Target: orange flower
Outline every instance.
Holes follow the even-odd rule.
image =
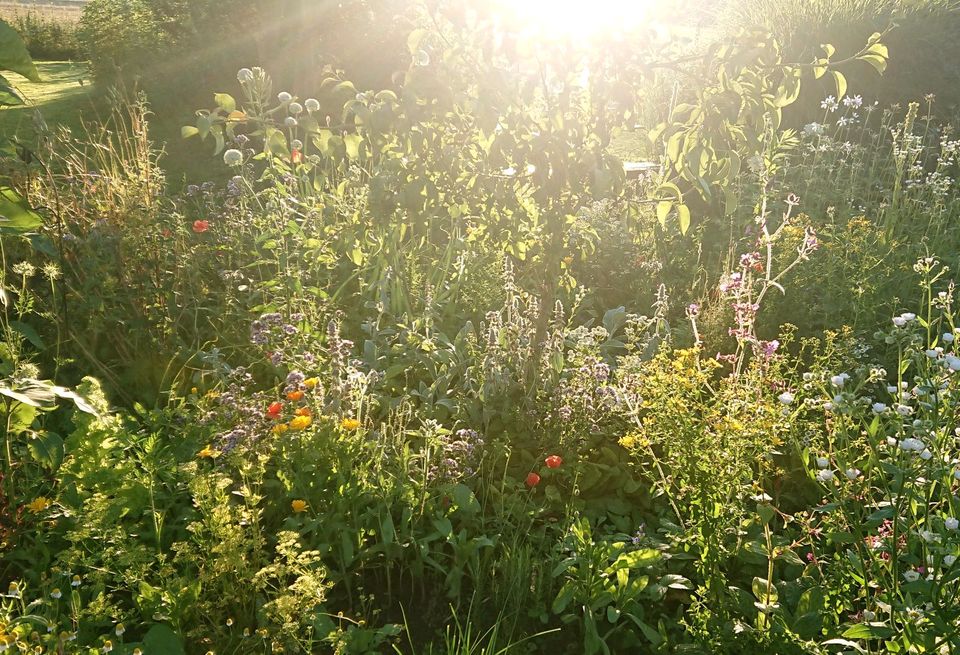
[[[195,220],[192,228],[195,233],[201,233],[206,232],[209,228],[209,221],[205,220]]]
[[[306,511],[308,507],[308,503],[301,499],[296,499],[291,502],[291,508],[294,513],[301,513]]]
[[[527,476],[525,481],[526,485],[530,488],[534,488],[540,483],[541,479],[540,475],[534,472],[530,472]]]
[[[361,424],[359,420],[351,418],[344,418],[341,422],[341,427],[346,430],[350,431],[355,430],[360,427]]]
[[[303,391],[296,390],[288,392],[286,396],[288,400],[293,401],[297,401],[301,400],[304,396]]]
[[[306,416],[308,417],[312,415],[312,413],[309,407],[301,407],[296,410],[295,413],[298,416]]]
[[[282,405],[279,401],[275,401],[268,406],[267,413],[267,417],[274,420],[279,418],[282,410]]]
[[[290,429],[297,430],[301,430],[305,429],[311,425],[312,421],[311,416],[297,416],[290,421],[289,425]]]
[[[562,465],[563,461],[561,457],[557,455],[552,455],[545,458],[545,463],[548,468],[554,469],[558,468]]]

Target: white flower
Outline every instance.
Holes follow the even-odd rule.
[[[896,328],[897,327],[903,327],[906,325],[907,321],[902,317],[903,316],[893,317],[892,321]]]
[[[853,468],[848,468],[845,472],[846,477],[850,480],[854,480],[860,476],[861,472],[859,469]]]
[[[303,107],[300,103],[296,102],[291,102],[288,107],[288,111],[291,115],[296,116],[303,112]]]
[[[930,450],[929,449],[925,449],[920,453],[920,457],[924,460],[929,460],[932,458],[932,454]]]
[[[243,160],[243,156],[240,150],[234,149],[229,149],[224,152],[223,159],[225,164],[229,166],[237,166],[241,164]]]
[[[909,438],[902,440],[899,444],[900,449],[907,451],[912,451],[914,450],[919,451],[924,448],[924,444],[919,440],[915,438]]]
[[[891,385],[886,388],[888,393],[892,394],[896,394],[898,391],[898,387],[893,385]]]
[[[941,338],[943,342],[948,344],[953,343],[953,342],[955,338],[954,334],[950,333],[944,333]]]
[[[790,392],[784,392],[778,396],[780,402],[786,405],[792,404],[794,402],[795,398],[794,394]]]
[[[907,571],[902,574],[907,583],[914,582],[919,579],[920,575],[917,571]]]
[[[921,537],[925,541],[929,543],[934,543],[940,541],[940,535],[934,532],[928,530],[924,530],[919,533]]]
[[[816,460],[817,467],[821,469],[826,469],[829,465],[829,459],[822,457],[818,457]]]
[[[954,555],[946,555],[948,556],[944,556],[943,561],[944,565],[949,567],[953,565],[956,561],[957,557]]]
[[[297,119],[292,116],[287,116],[284,122],[286,127],[296,127],[298,124]]]
[[[910,312],[906,312],[901,314],[901,317],[905,319],[905,320],[909,322],[915,320],[916,318],[916,314]]]
[[[876,618],[875,612],[868,610],[863,610],[863,619],[868,622],[873,622]]]
[[[897,404],[895,408],[897,412],[901,415],[906,416],[912,414],[914,410],[910,406],[902,404]]]
[[[950,370],[955,372],[960,370],[960,359],[954,355],[948,355],[945,359],[946,364]]]
[[[832,470],[825,469],[818,471],[816,476],[818,480],[825,483],[834,480],[835,476]]]
[[[872,411],[877,414],[880,414],[887,410],[887,405],[883,403],[877,402],[872,405]]]
[[[304,103],[305,107],[308,112],[314,112],[320,110],[320,105],[319,101],[313,98],[308,98]]]
[[[252,70],[248,68],[241,68],[237,74],[237,78],[240,83],[244,84],[252,82],[254,79],[254,74]]]
[[[812,372],[804,372],[802,377],[804,381],[809,382],[813,380],[814,376]]]
[[[824,410],[828,411],[832,411],[834,407],[833,403],[831,402],[825,402],[823,406]]]
[[[957,530],[960,525],[960,520],[954,517],[949,517],[944,521],[944,525],[947,530]]]
[[[292,95],[285,91],[278,93],[278,98],[279,102],[284,103],[289,103],[292,99]]]
[[[898,445],[896,438],[892,437],[887,437],[886,440],[887,445],[891,447],[894,447]]]
[[[842,373],[831,377],[831,383],[838,387],[843,387],[847,379],[849,379],[849,375],[846,373]]]
[[[935,359],[937,358],[940,353],[935,349],[926,349],[925,354],[928,358]]]

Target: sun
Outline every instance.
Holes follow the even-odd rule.
[[[648,23],[659,0],[497,0],[527,31],[547,36],[567,37],[581,35],[585,37],[601,34],[628,31]]]

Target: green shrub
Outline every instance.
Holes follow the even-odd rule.
[[[13,21],[13,26],[21,35],[32,57],[36,60],[73,60],[84,59],[86,52],[80,38],[79,27],[75,22],[67,21],[61,21],[31,12],[25,14],[17,15]]]
[[[954,110],[960,103],[960,71],[954,64],[960,57],[960,41],[955,37],[960,31],[960,3],[955,0],[725,0],[716,11],[729,30],[758,24],[770,29],[783,45],[787,60],[808,62],[820,54],[819,47],[825,43],[833,44],[841,57],[857,52],[866,37],[893,24],[898,25],[883,41],[889,47],[890,59],[888,68],[882,77],[876,75],[868,64],[853,61],[846,70],[854,82],[850,89],[871,100],[878,99],[882,105],[909,102],[929,93],[937,94],[943,110]],[[815,105],[802,106],[807,111],[800,120],[813,120],[817,114]],[[823,85],[824,95],[836,92],[826,80]]]

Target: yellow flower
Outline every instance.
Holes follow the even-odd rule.
[[[47,509],[52,503],[48,498],[41,496],[33,500],[33,501],[26,505],[27,509],[34,513],[39,513]]]
[[[300,499],[296,499],[291,502],[291,507],[294,513],[301,513],[306,511],[308,506],[307,502]]]
[[[312,418],[309,416],[297,416],[291,420],[289,424],[289,428],[295,430],[301,430],[305,429],[310,426],[312,422]]]
[[[360,427],[360,421],[356,419],[350,418],[343,418],[341,422],[341,427],[345,430],[355,430]]]
[[[304,379],[303,384],[307,389],[312,389],[316,388],[319,383],[319,378],[315,377]]]
[[[198,393],[198,388],[196,387],[192,387],[191,390],[191,394],[195,394],[194,395]]]
[[[619,438],[619,444],[626,449],[633,448],[636,444],[636,437],[631,435],[627,435]]]
[[[213,458],[217,457],[220,453],[212,448],[209,444],[207,446],[197,453],[197,456],[201,458]]]
[[[281,423],[276,425],[272,429],[273,434],[279,436],[288,431],[289,427],[286,423]]]

